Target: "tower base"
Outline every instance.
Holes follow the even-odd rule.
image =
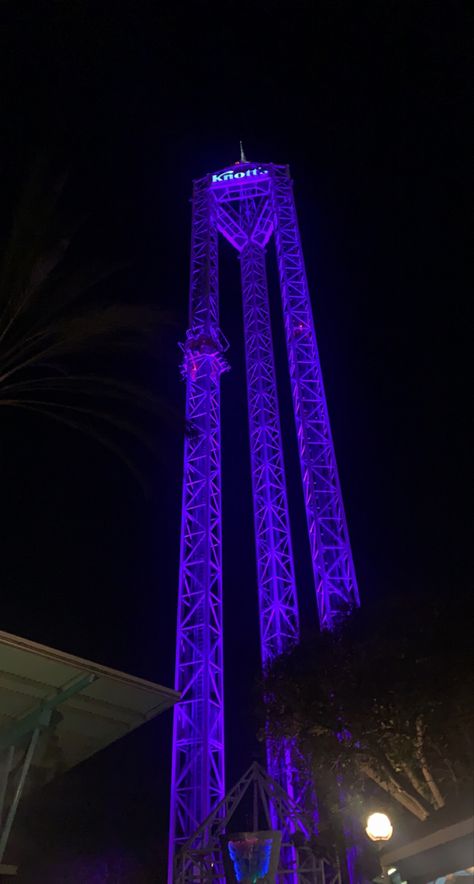
[[[176,857],[172,884],[231,884],[233,879],[228,877],[228,857],[224,855],[225,845],[231,840],[232,832],[241,837],[243,828],[248,839],[252,832],[257,840],[262,834],[262,830],[273,830],[272,820],[280,822],[280,831],[285,832],[290,826],[294,834],[282,842],[278,867],[271,878],[262,868],[262,874],[247,880],[262,880],[262,884],[273,882],[277,884],[342,884],[339,859],[335,857],[327,858],[320,855],[312,842],[308,841],[306,834],[311,828],[311,822],[302,810],[265,771],[258,763],[254,762],[243,776],[184,845]]]

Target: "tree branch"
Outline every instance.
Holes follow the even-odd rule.
[[[391,778],[387,780],[375,771],[370,764],[366,762],[358,761],[358,764],[362,773],[391,795],[396,800],[410,812],[422,821],[426,820],[429,814],[417,799],[407,793]]]
[[[432,797],[432,802],[435,808],[439,809],[444,806],[445,802],[443,797],[431,773],[423,748],[424,730],[422,720],[422,715],[418,715],[416,719],[416,735],[415,746],[416,756],[419,762],[423,775],[428,786]]]
[[[356,763],[363,774],[373,781],[387,792],[403,806],[418,818],[423,821],[429,816],[428,812],[418,800],[418,799],[406,792],[391,773],[387,769],[386,774],[386,778],[379,774],[369,762],[356,759]],[[332,736],[337,739],[333,731],[321,725],[312,725],[314,726],[308,731],[316,736]]]

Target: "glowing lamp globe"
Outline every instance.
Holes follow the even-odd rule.
[[[393,828],[389,818],[386,814],[378,812],[370,815],[367,820],[366,832],[369,838],[373,841],[388,841],[392,836],[393,832]]]

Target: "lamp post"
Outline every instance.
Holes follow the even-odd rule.
[[[378,845],[379,857],[383,881],[389,880],[389,875],[382,862],[380,857],[380,853],[383,843],[387,841],[392,837],[393,831],[393,826],[388,816],[384,813],[378,812],[373,812],[367,819],[365,831],[369,839]]]
[[[393,827],[389,818],[385,813],[376,812],[369,815],[366,826],[366,833],[370,839],[375,842],[383,842],[391,839],[393,832]]]

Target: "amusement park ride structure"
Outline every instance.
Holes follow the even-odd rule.
[[[359,599],[325,396],[290,174],[287,166],[249,163],[242,153],[240,163],[194,182],[193,199],[189,323],[183,350],[183,376],[186,382],[186,418],[188,429],[185,443],[175,687],[182,697],[174,712],[169,881],[197,881],[201,878],[178,878],[179,853],[225,799],[223,660],[220,408],[220,375],[228,369],[225,353],[228,346],[219,326],[218,270],[218,234],[222,234],[238,252],[241,269],[254,518],[262,667],[299,640],[299,620],[266,275],[266,245],[273,234],[275,241],[294,414],[320,628],[331,629],[359,603]],[[312,784],[302,768],[295,745],[267,744],[267,768],[271,779],[294,806],[307,807]],[[277,828],[276,804],[269,800],[270,823]],[[304,879],[297,873],[278,879],[292,884]],[[294,821],[287,819],[287,834],[294,831]],[[286,862],[297,866],[296,854]]]

